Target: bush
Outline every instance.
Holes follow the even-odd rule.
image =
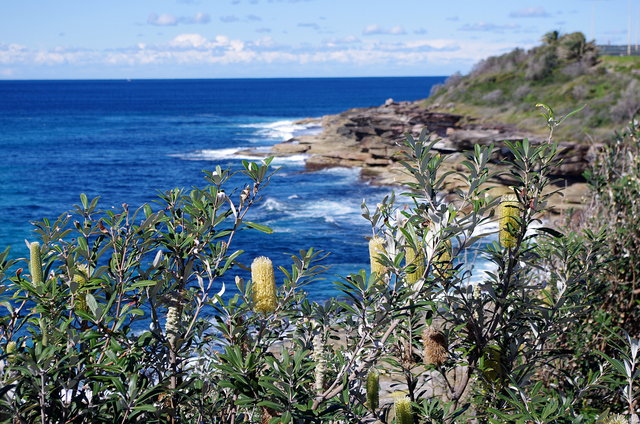
[[[236,292],[227,296],[220,278],[240,266],[240,251],[230,250],[236,232],[247,229],[270,230],[244,218],[270,179],[269,159],[260,164],[243,162],[246,181],[238,191],[223,191],[235,175],[219,168],[206,176],[209,187],[190,191],[174,190],[161,195],[158,207],[101,211],[84,196],[74,210],[52,223],[46,220],[36,225],[41,242],[31,242],[29,260],[8,261],[8,250],[0,257],[1,305],[8,313],[0,318],[0,344],[3,348],[0,407],[5,421],[34,422],[361,422],[368,421],[420,423],[507,422],[566,423],[593,422],[603,411],[590,404],[588,391],[605,385],[612,391],[625,388],[625,400],[618,409],[634,412],[637,342],[631,337],[622,361],[603,354],[613,372],[593,365],[569,379],[562,366],[568,361],[577,361],[583,352],[573,347],[594,308],[592,302],[601,274],[603,235],[591,232],[566,234],[540,225],[552,187],[548,172],[557,165],[557,144],[507,143],[512,155],[511,188],[500,198],[490,196],[488,161],[494,148],[477,146],[464,163],[467,171],[458,175],[467,185],[445,203],[443,158],[431,150],[434,144],[425,131],[418,139],[407,136],[404,167],[414,181],[400,203],[391,194],[373,210],[363,203],[363,217],[373,225],[370,246],[371,271],[349,275],[335,283],[343,295],[321,304],[307,300],[303,288],[322,273],[322,252],[301,251],[277,288],[270,260],[258,257],[251,265],[251,281],[235,278]],[[480,252],[494,267],[477,282],[463,258],[468,251]],[[395,402],[380,391],[381,380],[401,394]],[[559,122],[548,107],[544,115],[551,131]],[[134,331],[134,324],[143,322],[150,330]],[[499,236],[489,229],[492,222],[499,225]]]

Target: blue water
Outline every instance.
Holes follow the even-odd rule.
[[[242,148],[253,147],[264,148],[310,129],[292,124],[297,119],[337,113],[350,108],[381,105],[388,97],[397,100],[416,100],[427,96],[432,85],[443,81],[444,77],[414,78],[249,79],[225,80],[57,81],[0,81],[0,250],[11,244],[14,258],[27,255],[24,239],[35,240],[30,223],[45,217],[53,219],[79,202],[79,193],[86,193],[89,197],[100,196],[103,209],[125,203],[135,207],[153,200],[157,192],[177,187],[204,186],[202,170],[213,170],[216,165],[237,169],[241,162],[233,153]],[[307,288],[312,298],[319,300],[336,293],[330,283],[333,277],[367,267],[368,256],[365,237],[372,232],[360,215],[361,199],[373,205],[391,190],[361,183],[358,170],[341,168],[305,173],[303,157],[275,161],[281,169],[265,192],[263,202],[251,213],[251,219],[273,227],[276,233],[245,232],[234,247],[247,251],[241,258],[247,265],[255,255],[269,255],[276,265],[289,266],[288,255],[310,247],[332,252],[324,264],[332,266],[327,282],[319,282]]]

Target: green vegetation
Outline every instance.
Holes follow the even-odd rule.
[[[307,299],[303,286],[321,278],[323,254],[310,249],[292,257],[291,268],[281,268],[284,280],[276,282],[272,262],[265,256],[252,260],[250,281],[235,277],[236,294],[224,296],[223,277],[241,266],[241,252],[230,249],[238,230],[270,230],[245,218],[272,176],[269,161],[249,163],[237,174],[218,168],[207,176],[205,189],[173,190],[161,195],[156,207],[99,210],[98,201],[81,196],[81,203],[55,221],[35,224],[39,242],[29,243],[30,258],[10,260],[7,249],[0,257],[0,372],[0,421],[11,423],[366,423],[552,423],[637,422],[640,360],[638,282],[640,247],[637,228],[640,129],[633,124],[601,158],[598,171],[592,174],[594,213],[576,228],[547,228],[540,222],[552,193],[549,171],[558,165],[558,145],[550,141],[534,146],[526,140],[509,144],[511,189],[500,198],[490,196],[488,163],[494,146],[475,146],[458,175],[467,185],[445,203],[441,155],[432,153],[429,134],[407,138],[404,166],[413,179],[399,205],[391,194],[372,210],[363,203],[362,216],[372,224],[370,251],[372,270],[346,276],[335,283],[343,295],[320,304]],[[491,271],[472,283],[465,256],[469,251],[485,256],[493,265]],[[561,121],[545,106],[544,117],[551,134]],[[487,229],[498,220],[499,236]],[[132,331],[139,321],[145,324],[143,331]],[[629,157],[622,162],[613,160],[619,153]],[[227,188],[239,178],[239,190]],[[388,386],[395,394],[379,391]]]
[[[555,109],[562,111],[573,110],[583,105],[588,105],[579,115],[559,129],[558,136],[576,141],[592,138],[601,140],[626,123],[640,110],[640,56],[624,57],[598,56],[593,42],[587,42],[582,32],[561,35],[554,31],[544,35],[541,45],[527,51],[516,49],[502,56],[490,57],[482,61],[466,76],[455,75],[449,78],[445,84],[434,88],[425,104],[485,120],[503,122],[534,131],[538,128],[537,115],[531,106],[539,102],[554,105]]]

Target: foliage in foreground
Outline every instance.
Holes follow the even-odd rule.
[[[53,222],[36,223],[39,242],[30,243],[30,259],[12,261],[6,251],[0,259],[1,298],[0,343],[2,350],[0,417],[4,422],[213,422],[278,422],[489,423],[557,423],[626,422],[637,412],[639,352],[638,339],[628,336],[592,361],[580,362],[589,345],[584,338],[600,326],[602,295],[613,287],[605,275],[611,240],[603,231],[566,232],[544,227],[540,220],[554,187],[547,171],[557,165],[557,144],[510,143],[512,188],[499,199],[489,196],[487,164],[493,147],[477,147],[468,157],[461,177],[468,187],[444,202],[442,157],[432,153],[428,133],[418,139],[408,138],[405,166],[415,181],[399,203],[392,194],[373,210],[363,203],[363,217],[372,223],[371,271],[350,275],[336,283],[343,296],[319,304],[306,299],[303,286],[319,278],[323,254],[310,249],[292,257],[291,269],[281,269],[285,280],[277,284],[269,258],[253,260],[251,281],[235,278],[236,294],[226,295],[222,277],[240,266],[240,252],[230,249],[238,230],[268,229],[245,218],[271,177],[268,160],[260,164],[245,162],[241,174],[246,181],[240,190],[223,190],[236,175],[221,169],[207,175],[208,187],[189,191],[173,190],[162,195],[156,208],[101,210],[84,196],[74,210]],[[467,257],[478,254],[493,265],[485,276],[472,275]],[[549,109],[545,110],[551,131],[558,122]],[[610,343],[617,329],[611,324],[610,331],[603,340]]]

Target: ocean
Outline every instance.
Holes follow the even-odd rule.
[[[78,203],[80,193],[101,197],[100,206],[105,209],[125,203],[134,208],[157,199],[157,193],[177,187],[204,186],[203,170],[213,170],[216,165],[239,170],[243,157],[234,153],[247,148],[265,149],[292,136],[320,129],[293,123],[300,119],[338,113],[350,108],[381,105],[389,98],[399,101],[425,99],[434,84],[442,83],[446,77],[408,77],[402,78],[239,79],[203,80],[0,81],[0,250],[12,245],[12,257],[27,257],[24,240],[36,240],[31,222],[45,218],[54,219]],[[371,229],[360,215],[360,205],[363,199],[373,206],[392,188],[372,186],[359,180],[359,169],[335,168],[312,172],[305,171],[304,156],[275,159],[274,164],[281,168],[263,194],[264,198],[250,213],[250,219],[274,228],[273,235],[250,230],[241,234],[232,248],[245,250],[239,260],[248,265],[255,256],[269,256],[276,266],[290,267],[290,255],[311,247],[331,253],[323,263],[331,267],[324,279],[305,287],[314,301],[337,294],[332,282],[349,273],[368,268],[367,236],[371,235]],[[224,280],[228,282],[243,271],[232,269]]]

